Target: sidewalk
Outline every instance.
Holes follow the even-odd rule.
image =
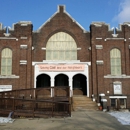
[[[28,118],[20,119],[16,119],[13,123],[1,124],[0,125],[0,130],[130,130],[130,126],[126,125],[122,125],[121,123],[117,121],[117,119],[106,112],[98,111],[85,110],[81,110],[81,111],[72,112],[72,117],[62,118],[49,118],[45,119],[41,118],[27,119]]]

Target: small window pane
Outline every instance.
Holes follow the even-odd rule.
[[[53,51],[53,60],[58,60],[58,51]]]
[[[113,59],[111,59],[111,65],[115,65],[115,60]]]
[[[111,105],[112,107],[116,107],[116,99],[111,99]]]
[[[9,67],[7,67],[7,75],[11,75],[11,68]]]
[[[120,99],[120,105],[126,105],[124,103],[124,99]]]
[[[8,59],[7,61],[7,65],[10,66],[12,65],[12,59]]]
[[[64,60],[64,51],[59,51],[59,60]]]
[[[121,63],[120,59],[116,59],[116,65],[121,65]]]
[[[120,66],[116,68],[117,72],[117,74],[121,74],[121,71]]]
[[[5,75],[6,71],[6,67],[1,67],[1,75]]]
[[[77,51],[74,50],[72,51],[71,52],[71,60],[76,60],[77,58],[77,53],[74,53]]]
[[[68,60],[72,60],[70,59],[71,57],[71,51],[65,51],[65,59]]]
[[[111,74],[114,75],[115,75],[116,72],[115,67],[111,67]]]
[[[47,60],[51,60],[52,58],[51,59],[52,51],[48,50],[46,53],[46,58]]]
[[[1,66],[5,66],[6,64],[6,60],[7,59],[3,58],[1,60]]]

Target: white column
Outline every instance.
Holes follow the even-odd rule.
[[[88,77],[86,77],[86,85],[87,97],[89,97],[89,84]]]
[[[70,91],[70,97],[74,96],[73,95],[73,86],[72,88],[73,84],[73,80],[72,77],[69,77],[69,81]]]
[[[55,78],[51,77],[51,87],[53,87],[54,87],[54,79]],[[51,97],[55,96],[54,95],[54,93],[53,88],[51,88]]]
[[[34,77],[34,88],[36,88],[37,79],[38,78]]]
[[[51,87],[55,86],[54,85],[54,78],[51,77]]]
[[[86,76],[86,86],[87,84],[86,88],[87,92],[87,97],[89,97],[89,67],[90,63],[88,62],[86,66],[85,64]]]

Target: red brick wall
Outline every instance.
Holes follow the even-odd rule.
[[[0,85],[12,85],[13,87],[13,89],[26,88],[30,88],[31,83],[31,79],[32,61],[31,55],[32,43],[32,25],[30,24],[25,25],[27,26],[22,26],[23,23],[17,23],[13,26],[15,27],[9,31],[10,34],[11,35],[7,37],[3,34],[5,33],[5,29],[0,30],[0,51],[1,52],[3,48],[10,48],[12,51],[12,75],[15,75],[20,77],[18,78],[8,78],[6,79],[0,78]],[[20,65],[20,60],[27,60],[27,65]],[[20,45],[26,45],[28,46],[27,49],[22,49],[21,50]],[[21,37],[27,37],[27,39],[21,39]],[[0,67],[1,65],[1,59],[0,61]],[[0,53],[0,57],[1,57],[1,53]],[[2,39],[3,38],[5,39]]]
[[[122,95],[124,95],[128,97],[129,99],[130,93],[130,88],[129,86],[130,82],[129,78],[104,78],[104,76],[110,75],[110,50],[114,48],[118,48],[121,52],[121,64],[122,74],[126,74],[128,77],[130,74],[129,68],[130,66],[130,59],[129,49],[130,41],[130,27],[126,25],[122,25],[121,28],[123,30],[118,30],[115,32],[119,35],[115,38],[119,38],[117,39],[111,39],[115,37],[112,36],[113,33],[114,32],[109,30],[108,25],[102,23],[100,27],[93,24],[92,24],[90,28],[91,30],[91,35],[92,57],[91,62],[92,60],[92,81],[93,91],[94,95],[98,96],[98,94],[102,93],[106,94],[106,97],[112,95],[110,96],[114,96],[113,91],[113,82],[117,81],[122,82]],[[99,65],[96,64],[97,59],[98,60],[102,60],[103,62],[103,64]],[[96,45],[102,45],[103,47],[103,49],[96,49]],[[110,91],[109,95],[108,93],[107,95],[107,91]],[[95,39],[97,38],[103,38],[101,39]],[[129,103],[130,105],[130,101],[128,101]],[[98,102],[98,97],[97,100]],[[130,107],[129,104],[128,106]],[[110,103],[109,101],[108,103]],[[119,39],[120,38],[122,39]]]

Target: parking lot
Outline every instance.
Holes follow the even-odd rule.
[[[16,120],[12,123],[1,123],[0,126],[0,130],[68,130],[66,129],[73,130],[110,130],[130,130],[130,125],[122,125],[116,118],[112,116],[107,112],[98,111],[84,110],[81,110],[73,112],[71,117],[57,118],[26,118],[14,119]]]

